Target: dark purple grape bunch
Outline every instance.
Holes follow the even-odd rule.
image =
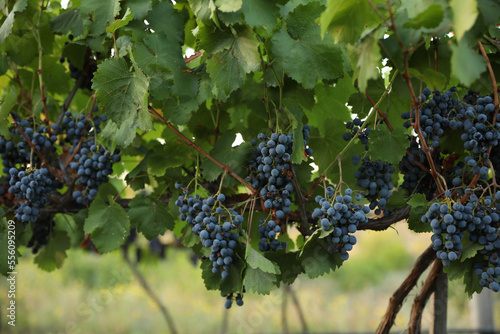
[[[432,228],[433,233],[431,240],[437,257],[442,260],[444,266],[450,266],[452,262],[460,259],[465,244],[477,244],[479,248],[474,258],[476,262],[474,266],[475,273],[480,276],[480,282],[481,286],[489,288],[494,291],[498,291],[498,271],[500,271],[500,213],[500,191],[496,193],[494,198],[490,196],[479,198],[472,190],[466,189],[465,194],[467,200],[463,203],[457,202],[451,204],[451,191],[446,191],[445,196],[450,199],[442,203],[433,203],[422,217],[422,222],[428,222]]]
[[[225,304],[225,308],[228,309],[230,309],[231,308],[233,304],[233,299],[238,306],[243,306],[244,302],[243,301],[243,293],[231,293],[227,295],[222,295],[222,297],[226,298]]]
[[[16,198],[22,200],[20,203],[18,208],[15,213],[16,218],[25,223],[32,222],[36,222],[41,212],[42,207],[47,203],[47,194],[58,187],[58,183],[47,168],[43,168],[29,172],[12,167],[9,171],[10,178],[9,183],[10,184],[9,193],[13,194]]]
[[[318,220],[318,224],[323,231],[330,232],[326,239],[330,245],[327,250],[331,253],[338,253],[343,261],[349,258],[349,252],[357,242],[356,238],[353,234],[357,231],[358,227],[368,221],[366,214],[371,211],[368,207],[355,203],[362,200],[362,194],[353,195],[353,191],[349,188],[345,190],[344,194],[335,196],[333,187],[327,187],[326,192],[326,198],[320,196],[316,196],[315,201],[321,206],[314,209],[311,217]]]
[[[222,203],[227,199],[223,193],[202,200],[197,194],[195,197],[187,195],[189,191],[187,188],[183,188],[183,195],[179,196],[175,203],[179,209],[180,215],[180,220],[185,221],[191,225],[193,233],[200,237],[201,244],[212,251],[209,258],[213,265],[212,272],[216,274],[220,273],[223,279],[229,277],[229,273],[232,263],[238,260],[236,253],[236,249],[240,244],[239,239],[243,231],[241,227],[244,218],[231,208],[224,207]],[[175,186],[180,190],[183,186],[178,181]]]
[[[113,171],[113,164],[121,161],[120,153],[120,149],[116,148],[113,152],[109,151],[106,146],[98,143],[95,138],[96,134],[101,133],[101,125],[108,120],[105,115],[95,115],[90,121],[85,115],[81,114],[75,118],[70,112],[66,112],[63,119],[60,132],[66,133],[65,141],[72,146],[68,152],[74,157],[69,163],[69,167],[77,173],[76,182],[77,186],[72,195],[79,204],[87,205],[93,201],[98,192],[100,185],[109,181],[109,176]]]
[[[29,163],[32,168],[39,169],[41,166],[41,161],[38,155],[33,152],[25,138],[21,133],[22,131],[32,144],[34,144],[35,149],[44,154],[57,151],[53,144],[57,141],[57,136],[51,134],[51,129],[43,125],[36,127],[28,120],[21,120],[17,114],[13,114],[14,118],[21,129],[21,131],[15,126],[8,128],[11,135],[9,139],[5,138],[4,136],[0,136],[0,151],[3,167],[3,173],[8,176],[9,170],[13,167],[25,166]]]
[[[358,138],[363,145],[365,145],[365,150],[369,149],[368,143],[369,135],[371,131],[371,128],[367,127],[363,128],[365,129],[360,130],[363,125],[364,125],[364,121],[357,117],[351,121],[350,121],[346,123],[346,131],[343,135],[343,139],[346,141],[350,141],[356,134],[358,134]]]
[[[394,187],[391,178],[392,174],[395,172],[395,168],[390,164],[380,160],[372,161],[369,157],[365,157],[357,171],[353,174],[357,181],[357,185],[366,190],[365,196],[370,202],[370,209],[375,211],[377,215],[383,212],[387,214],[386,206],[388,202],[388,198],[392,195],[392,191]],[[360,160],[359,155],[355,155],[353,158],[353,164],[359,164]]]
[[[457,91],[457,87],[453,87],[443,93],[438,90],[432,91],[426,86],[419,97],[420,102],[422,103],[419,109],[419,123],[422,134],[428,145],[433,148],[439,148],[440,144],[440,139],[444,134],[445,130],[449,129],[456,125],[451,121],[458,112],[463,106],[458,98],[452,96]],[[411,127],[415,120],[415,108],[411,111],[404,112],[401,117],[407,120],[403,125],[407,128]]]
[[[286,249],[286,242],[279,242],[278,237],[282,231],[280,226],[273,220],[268,220],[267,222],[265,218],[261,218],[260,223],[258,230],[260,235],[260,240],[258,245],[261,252],[273,251],[282,249]]]

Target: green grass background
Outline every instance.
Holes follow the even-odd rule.
[[[1,308],[3,333],[142,333],[169,333],[168,328],[157,307],[146,294],[118,252],[101,256],[78,249],[69,251],[63,267],[51,273],[43,272],[34,265],[29,249],[25,251],[18,267],[16,303],[17,320],[15,329],[7,325],[5,307]],[[358,241],[348,261],[337,271],[314,280],[301,275],[292,286],[306,317],[310,332],[364,331],[374,332],[387,306],[390,296],[405,278],[415,259],[428,246],[429,234],[417,235],[405,229],[405,224],[399,223],[394,228],[383,232],[363,231],[357,233]],[[224,308],[224,300],[218,292],[205,290],[198,264],[193,266],[191,251],[171,248],[167,250],[167,259],[159,262],[146,254],[138,267],[172,315],[179,333],[220,333],[225,312],[229,313],[227,333],[280,333],[282,329],[282,306],[284,289],[277,289],[267,296],[261,296],[250,293],[245,294],[243,307],[234,306],[227,312]],[[448,323],[450,328],[470,328],[469,302],[459,282],[451,282],[449,288],[449,304]],[[400,333],[408,323],[411,303],[418,290],[414,289],[397,317],[393,333]],[[301,325],[294,304],[287,303],[286,317],[290,332],[301,332]],[[0,304],[5,306],[7,302],[6,279],[0,281]],[[428,306],[423,316],[424,328],[428,327],[432,318]],[[495,296],[495,318],[500,320],[500,296]],[[422,285],[425,274],[418,285]]]

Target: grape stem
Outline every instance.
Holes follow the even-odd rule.
[[[293,164],[290,164],[293,177],[292,176],[292,181],[297,194],[297,196],[299,207],[301,218],[302,226],[301,226],[304,230],[308,231],[310,226],[308,220],[305,206],[305,202],[304,197],[300,189],[299,185],[297,181],[297,177]]]
[[[408,295],[418,282],[418,280],[423,273],[436,258],[435,253],[431,244],[419,257],[416,261],[412,269],[407,277],[400,286],[394,293],[392,297],[390,298],[388,307],[384,316],[376,331],[376,334],[388,334],[394,323],[397,314],[401,308],[404,301]]]
[[[411,312],[408,331],[409,334],[416,334],[420,333],[423,310],[430,296],[436,289],[436,285],[438,276],[443,272],[443,265],[440,259],[436,258],[433,265],[431,270],[425,282],[417,296],[415,297]]]
[[[235,172],[227,165],[223,164],[214,158],[200,147],[190,140],[185,136],[169,122],[158,113],[155,109],[150,106],[149,111],[157,118],[181,138],[186,144],[199,152],[208,159],[232,176],[243,185],[250,190],[254,195],[258,191],[255,189],[247,182]]]
[[[426,173],[430,174],[430,170],[424,166],[418,161],[415,159],[414,158],[413,163],[416,165],[423,171]],[[409,150],[407,148],[406,152],[409,156],[411,154]]]
[[[83,134],[82,136],[76,147],[73,151],[73,152],[68,161],[68,163],[73,160],[74,157],[78,152],[80,148],[84,138]],[[96,94],[93,94],[92,96],[93,100],[92,101],[92,105],[90,111],[87,116],[87,119],[90,120],[92,119],[93,110],[96,102]],[[89,122],[87,122],[82,132],[82,133],[86,133],[86,132]]]
[[[380,104],[383,100],[388,94],[395,79],[398,73],[398,70],[396,70],[393,75],[389,83],[384,92],[377,102],[373,107],[363,124],[346,145],[337,155],[333,161],[325,169],[320,176],[314,183],[304,197],[307,200],[312,194],[312,193],[319,184],[326,176],[327,171],[340,159],[342,158],[345,152],[346,152],[367,126],[369,121],[373,116],[378,108]]]
[[[394,130],[391,124],[388,119],[386,114],[382,113],[380,109],[378,108],[377,107],[377,112],[378,114],[383,120],[391,133],[394,131]],[[376,104],[367,92],[365,92],[365,95],[372,105],[375,106]]]
[[[119,58],[119,50],[117,46],[117,42],[115,32],[113,31],[112,33],[114,44],[116,58]]]
[[[46,104],[47,99],[44,92],[43,78],[42,74],[43,70],[42,66],[43,54],[43,48],[41,43],[40,28],[42,13],[44,8],[42,0],[42,3],[35,31],[33,34],[37,42],[38,49],[39,53],[38,66],[38,70],[37,70],[40,88],[41,96],[41,100],[43,104],[44,108],[45,118],[44,122],[47,124],[49,123],[49,116],[48,112],[47,103]],[[51,129],[49,126],[48,129],[49,133],[51,134]]]
[[[412,104],[415,110],[415,120],[412,124],[420,140],[420,143],[429,163],[431,175],[433,176],[435,184],[436,184],[440,193],[445,192],[446,184],[443,186],[440,179],[429,148],[421,131],[420,124],[419,109],[420,103],[417,98],[410,79],[409,70],[409,57],[411,53],[410,50],[406,49],[397,29],[394,19],[394,17],[390,0],[386,0],[391,20],[391,28],[394,32],[404,57],[404,72],[402,76],[408,87],[412,101]]]
[[[56,120],[57,127],[54,133],[54,134],[58,134],[63,119],[66,111],[68,110],[72,100],[83,83],[85,76],[81,75],[82,76],[79,76],[74,85],[73,88],[61,107],[61,108],[57,121]]]
[[[27,143],[33,151],[40,159],[42,163],[45,167],[49,169],[49,170],[57,180],[61,181],[59,176],[56,172],[54,168],[49,164],[41,152],[37,149],[35,144],[32,142],[19,125],[11,113],[10,116],[14,125],[23,137]]]
[[[486,60],[487,64],[487,66],[491,79],[493,88],[495,111],[493,118],[493,123],[491,124],[495,125],[496,124],[496,120],[499,110],[499,104],[498,89],[495,75],[490,62],[489,57],[488,57],[482,44],[479,40],[477,43],[480,51],[482,55]],[[491,145],[490,148],[488,152],[489,154],[491,151]]]

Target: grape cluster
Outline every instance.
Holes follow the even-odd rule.
[[[32,236],[28,242],[27,247],[32,249],[32,253],[35,254],[45,245],[49,242],[50,238],[50,232],[54,229],[55,225],[55,221],[50,217],[46,218],[39,218],[34,224],[32,228],[32,232],[33,232]]]
[[[418,193],[430,186],[434,190],[436,186],[432,179],[432,176],[425,172],[422,167],[429,169],[428,163],[424,152],[421,150],[415,137],[409,137],[410,145],[406,151],[406,155],[404,156],[399,164],[399,168],[403,176],[403,182],[401,185],[402,188],[407,190],[411,193]]]
[[[260,224],[258,230],[260,235],[259,250],[262,252],[272,251],[282,249],[286,249],[286,242],[281,242],[276,238],[281,231],[281,227],[273,220],[266,221],[264,218],[261,218]]]
[[[426,86],[420,96],[421,105],[419,111],[419,122],[422,134],[428,145],[437,149],[440,145],[440,139],[443,135],[445,130],[456,127],[456,123],[451,122],[451,119],[463,109],[463,105],[458,98],[453,98],[453,93],[457,91],[457,87],[453,87],[442,94],[439,90],[432,91]],[[401,117],[408,120],[403,125],[407,128],[411,127],[412,121],[415,121],[415,110],[404,112]]]
[[[448,266],[454,261],[460,258],[465,243],[476,243],[482,246],[476,257],[475,272],[481,277],[480,284],[484,287],[488,287],[494,291],[499,291],[498,276],[495,271],[500,271],[500,213],[500,205],[495,203],[500,201],[500,191],[496,193],[495,199],[490,196],[479,198],[472,190],[466,189],[465,194],[468,198],[464,203],[448,201],[444,203],[433,203],[421,220],[429,223],[433,231],[431,239],[437,257],[441,259],[444,266]],[[450,196],[451,191],[445,195]]]
[[[294,190],[292,180],[293,174],[292,170],[291,157],[293,150],[293,133],[287,134],[282,134],[274,133],[269,137],[262,133],[257,136],[258,140],[252,140],[252,145],[255,147],[253,159],[249,162],[249,174],[246,179],[255,188],[259,190],[262,197],[264,208],[272,213],[272,223],[264,221],[260,224],[259,229],[261,236],[261,240],[258,247],[262,250],[274,250],[286,247],[276,239],[277,235],[281,230],[278,225],[280,221],[285,218],[285,214],[291,210],[291,196]],[[309,138],[310,126],[305,124],[302,131],[306,156],[312,154],[312,149],[306,146]]]
[[[97,146],[95,135],[101,132],[101,124],[107,121],[106,115],[95,116],[89,121],[85,115],[81,114],[75,118],[70,112],[66,112],[62,122],[61,128],[66,134],[65,141],[72,145],[69,151],[73,158],[69,163],[70,168],[77,172],[77,189],[72,194],[78,204],[89,204],[96,196],[100,185],[108,181],[108,175],[112,174],[113,163],[119,162],[121,158],[119,154],[121,150],[117,149],[113,152],[108,151],[104,145]]]
[[[373,162],[369,157],[365,157],[362,162],[361,166],[357,170],[354,175],[357,180],[357,185],[367,190],[365,196],[370,202],[370,209],[375,210],[375,214],[380,214],[383,210],[387,213],[385,209],[387,204],[388,199],[391,195],[394,187],[391,180],[391,176],[395,170],[391,164],[378,160]],[[359,162],[359,160],[353,158],[353,163]]]
[[[232,306],[233,302],[233,298],[234,300],[238,306],[243,306],[244,302],[243,301],[243,293],[237,293],[235,297],[234,295],[236,293],[231,293],[227,295],[223,295],[221,296],[226,298],[225,304],[225,308],[229,310]]]
[[[15,217],[24,222],[36,222],[40,213],[40,211],[47,201],[46,196],[48,192],[55,190],[56,182],[53,175],[45,168],[28,173],[22,170],[20,171],[16,168],[12,167],[9,171],[10,178],[9,183],[10,184],[9,193],[13,194],[17,198],[23,200],[16,211]]]
[[[359,131],[358,139],[359,139],[361,143],[365,145],[365,150],[369,150],[368,141],[368,137],[371,130],[369,127],[366,127],[360,131],[360,128],[363,126],[364,122],[360,118],[356,117],[353,121],[350,121],[346,123],[346,127],[347,131],[343,134],[343,139],[346,141],[350,141]]]
[[[346,261],[349,257],[349,252],[356,243],[356,238],[352,234],[356,232],[359,225],[369,221],[365,215],[371,210],[367,207],[362,205],[355,204],[355,201],[359,201],[363,198],[360,194],[356,194],[353,199],[353,192],[350,188],[345,190],[344,196],[340,195],[334,196],[334,190],[331,186],[326,189],[327,197],[316,196],[315,200],[321,207],[315,208],[312,214],[313,219],[318,219],[320,227],[325,231],[333,231],[326,237],[327,241],[331,244],[327,250],[331,253],[339,253],[341,259]]]
[[[213,265],[212,271],[215,275],[220,272],[223,279],[229,277],[229,270],[231,265],[236,258],[235,250],[239,243],[239,236],[242,231],[240,228],[243,221],[243,217],[230,208],[228,209],[221,205],[225,200],[225,194],[220,194],[215,197],[209,197],[205,199],[201,199],[197,194],[196,197],[187,196],[188,189],[184,189],[184,194],[179,196],[175,203],[178,207],[180,212],[180,219],[192,225],[192,230],[195,235],[199,236],[203,246],[212,250],[209,258]],[[179,184],[176,184],[177,187],[183,187]]]
[[[4,174],[8,174],[10,169],[15,166],[30,164],[34,168],[41,168],[41,159],[33,152],[28,143],[17,127],[13,126],[9,128],[10,136],[10,140],[0,135],[0,152],[2,160]],[[38,151],[43,153],[56,151],[54,144],[57,140],[57,136],[51,134],[52,129],[42,125],[35,129],[30,121],[26,120],[22,120],[15,114],[13,114],[15,120],[21,130]]]

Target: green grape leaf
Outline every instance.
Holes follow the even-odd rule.
[[[218,290],[220,287],[221,275],[220,273],[214,274],[212,271],[213,266],[212,261],[206,260],[202,260],[201,263],[200,267],[202,271],[202,278],[204,282],[206,290]]]
[[[69,79],[67,74],[66,69],[58,60],[48,55],[44,55],[42,60],[43,64],[43,70],[42,74],[43,78],[43,82],[47,90],[54,93],[64,94],[68,92],[69,83]]]
[[[276,250],[278,251],[268,252],[265,255],[266,258],[277,264],[280,269],[281,273],[278,277],[278,280],[283,282],[287,284],[292,284],[300,274],[305,272],[297,256],[298,255],[296,252],[292,252],[286,253],[282,250]]]
[[[458,41],[460,41],[466,32],[473,27],[475,23],[478,16],[478,7],[477,0],[452,0],[450,4],[453,14],[453,31]]]
[[[259,43],[256,38],[254,33],[249,29],[240,29],[237,34],[224,41],[218,41],[224,45],[223,50],[216,53],[207,60],[206,68],[216,88],[220,90],[226,95],[241,87],[245,81],[247,73],[258,70],[260,64],[260,60],[258,50]]]
[[[242,6],[242,0],[215,0],[215,4],[220,11],[225,12],[235,12],[239,10]]]
[[[100,104],[104,106],[106,113],[117,126],[121,128],[125,127],[130,132],[134,132],[138,128],[143,131],[152,130],[152,123],[147,104],[147,97],[148,81],[140,69],[134,65],[134,72],[130,71],[125,59],[121,58],[113,58],[99,65],[98,69],[94,75],[92,88],[97,91],[97,97]]]
[[[411,198],[408,203],[411,207],[411,211],[407,221],[408,223],[408,227],[415,232],[419,233],[424,232],[428,232],[433,231],[429,223],[425,223],[421,221],[421,217],[426,213],[430,205],[429,201],[426,199],[425,195],[421,194],[413,194]]]
[[[107,27],[105,31],[108,33],[113,33],[117,30],[127,25],[134,18],[132,12],[130,8],[127,8],[126,12],[124,13],[123,18],[119,19],[116,20]]]
[[[317,229],[304,244],[299,257],[302,265],[309,278],[316,278],[330,272],[330,270],[334,270],[342,265],[342,261],[338,253],[330,254],[327,250],[325,241],[319,238],[321,231]]]
[[[291,163],[299,164],[303,161],[307,160],[304,151],[303,126],[302,120],[304,113],[301,107],[296,100],[289,98],[285,98],[283,101],[283,105],[292,125],[293,135],[293,151],[291,157]]]
[[[451,262],[449,266],[444,266],[443,268],[443,272],[447,273],[447,278],[451,281],[459,279],[463,277],[464,277],[464,272],[468,270],[469,263],[465,263],[458,261],[451,261]]]
[[[56,231],[48,243],[38,254],[35,258],[34,261],[38,266],[41,269],[49,272],[62,267],[63,264],[67,256],[66,252],[71,246],[70,240],[66,232],[62,231]]]
[[[197,19],[201,21],[206,25],[211,25],[213,17],[217,15],[216,12],[216,8],[213,0],[188,0],[189,5],[191,9],[194,13]]]
[[[321,14],[320,20],[322,33],[328,31],[338,43],[354,44],[358,41],[366,27],[375,26],[380,20],[377,16],[377,14],[370,5],[370,3],[364,0],[345,0],[341,1],[333,0],[328,0],[327,7],[325,11]],[[383,0],[375,0],[370,2],[375,6],[384,2]]]
[[[0,27],[0,43],[4,43],[7,37],[11,34],[12,30],[15,20],[15,14],[18,13],[22,12],[27,8],[28,2],[27,0],[17,0],[14,5],[12,9]]]
[[[285,1],[265,0],[244,0],[241,10],[244,15],[245,22],[249,25],[256,28],[262,27],[270,34],[272,30],[277,24],[277,18],[279,10],[278,3],[282,3]]]
[[[219,138],[213,149],[210,151],[210,155],[219,161],[223,161],[228,166],[239,175],[242,175],[245,170],[246,164],[252,151],[249,148],[249,143],[243,143],[236,148],[232,148],[232,144],[236,137],[234,133],[231,132],[227,132],[219,137]],[[201,165],[204,178],[209,181],[214,181],[223,171],[222,169],[210,160],[205,160]],[[233,182],[227,178],[226,178],[224,182]]]
[[[9,67],[9,65],[8,60],[6,56],[0,53],[0,76],[2,76],[8,71]]]
[[[146,17],[146,19],[149,23],[149,25],[156,33],[165,34],[174,39],[181,45],[184,43],[184,20],[185,18],[183,14],[178,12],[174,7],[171,1],[163,1],[154,5],[152,9]]]
[[[309,89],[314,87],[318,80],[329,79],[334,79],[340,77],[344,71],[344,63],[343,50],[340,46],[335,44],[333,39],[328,34],[322,37],[319,25],[314,22],[315,18],[325,9],[316,1],[306,5],[300,5],[285,19],[287,30],[283,29],[274,34],[272,38],[272,51],[276,58],[276,62],[280,63],[288,75],[293,79],[302,84],[304,88]]]
[[[346,105],[351,95],[358,91],[353,87],[350,75],[345,75],[344,78],[339,79],[334,87],[328,85],[320,84],[316,85],[315,89],[316,102],[311,111],[305,110],[308,120],[308,124],[317,128],[321,136],[324,136],[333,129],[327,127],[326,119],[335,119],[339,122],[349,121],[351,118],[351,113],[349,109]]]
[[[375,79],[380,76],[378,67],[381,67],[381,58],[380,48],[378,44],[378,39],[372,34],[363,39],[362,43],[356,46],[348,45],[349,56],[351,60],[351,64],[356,67],[354,77],[358,79],[359,88],[361,92],[365,92],[369,79]]]
[[[393,166],[397,166],[405,154],[408,143],[407,136],[403,128],[396,128],[392,133],[383,125],[378,125],[376,130],[371,130],[369,134],[369,151],[372,159],[380,159],[393,165]]]
[[[462,262],[475,256],[479,250],[484,249],[484,245],[482,245],[479,243],[470,241],[468,232],[464,232],[464,236],[462,239],[462,243],[463,247],[461,251],[460,261]]]
[[[484,58],[473,50],[463,41],[458,46],[452,45],[451,47],[453,52],[451,57],[452,73],[458,80],[466,86],[468,86],[478,79],[481,75],[486,69],[486,62]]]
[[[148,165],[150,169],[151,174],[158,176],[163,176],[168,168],[179,167],[183,165],[191,159],[189,155],[190,151],[186,150],[186,146],[183,145],[176,142],[168,142],[163,145],[159,143],[155,143],[152,149],[153,152],[150,157],[148,161]]]
[[[79,212],[81,212],[80,216],[59,213],[54,216],[54,220],[56,224],[56,229],[61,231],[65,231],[70,239],[71,247],[79,247],[81,243],[85,236],[83,229],[83,225],[84,219],[78,219],[87,211],[86,209]]]
[[[114,21],[115,16],[119,13],[120,5],[119,0],[111,0],[107,1],[95,0],[87,0],[82,2],[81,7],[80,13],[84,23],[87,27],[91,35],[100,35],[104,33],[108,24]]]
[[[434,3],[426,8],[426,9],[413,18],[410,19],[404,26],[415,29],[426,28],[435,28],[440,24],[444,17],[444,9],[440,4]]]
[[[137,61],[138,66],[145,71],[147,70],[149,64],[156,64],[171,70],[183,70],[186,68],[182,53],[181,46],[173,39],[165,35],[156,33],[156,34],[151,35],[144,39],[144,45],[141,44],[137,45],[133,52],[134,57]]]
[[[127,0],[127,4],[132,11],[135,20],[142,20],[152,9],[152,1],[150,0]]]
[[[474,293],[480,293],[484,288],[479,284],[480,276],[475,273],[473,269],[473,265],[476,261],[473,259],[469,259],[462,263],[464,264],[462,271],[464,277],[463,281],[465,285],[465,291],[471,299]],[[458,261],[453,261],[456,262]]]
[[[108,197],[109,205],[103,200],[99,199],[95,199],[90,206],[89,213],[84,225],[84,232],[87,234],[91,233],[91,238],[98,251],[103,254],[115,250],[125,242],[130,230],[130,220],[125,210],[118,204],[114,201],[112,196]]]
[[[103,137],[116,142],[120,147],[126,147],[132,143],[136,135],[136,131],[132,131],[131,129],[135,129],[136,127],[134,124],[133,120],[129,119],[119,128],[113,121],[109,120],[105,123],[107,123],[101,134]]]
[[[251,267],[247,267],[245,274],[245,285],[246,289],[253,291],[258,294],[263,295],[268,295],[276,284],[277,283],[277,279],[276,275],[271,273],[265,272],[260,269],[255,269]]]
[[[143,233],[146,238],[150,240],[160,235],[164,234],[167,229],[171,231],[174,227],[174,219],[175,219],[169,211],[166,205],[158,201],[152,200],[142,195],[138,195],[133,198],[129,204],[130,209],[128,212],[128,216],[130,217],[130,221],[133,226],[137,226],[139,232]]]
[[[246,267],[243,261],[241,260],[240,255],[242,251],[242,247],[237,247],[235,256],[233,256],[233,263],[229,267],[229,276],[223,280],[220,272],[214,274],[212,271],[213,266],[211,261],[207,260],[201,261],[202,277],[207,290],[220,290],[222,295],[226,295],[235,292],[241,291],[243,284],[242,280],[243,272]]]
[[[70,32],[76,37],[83,35],[85,28],[80,12],[81,10],[80,6],[69,10],[55,17],[50,20],[50,24],[54,32],[63,34],[67,34]]]
[[[17,95],[15,86],[11,85],[13,86],[10,86],[7,93],[3,99],[1,104],[0,105],[0,120],[2,120],[6,119],[11,111],[17,103]]]
[[[247,263],[250,267],[254,269],[258,269],[266,273],[276,274],[280,274],[279,268],[271,261],[267,259],[257,251],[249,244],[247,244],[246,249],[246,254],[245,258]]]
[[[186,247],[192,248],[195,244],[199,243],[200,239],[199,236],[195,235],[192,231],[192,226],[188,224],[186,224],[184,228],[182,230],[182,244]]]

